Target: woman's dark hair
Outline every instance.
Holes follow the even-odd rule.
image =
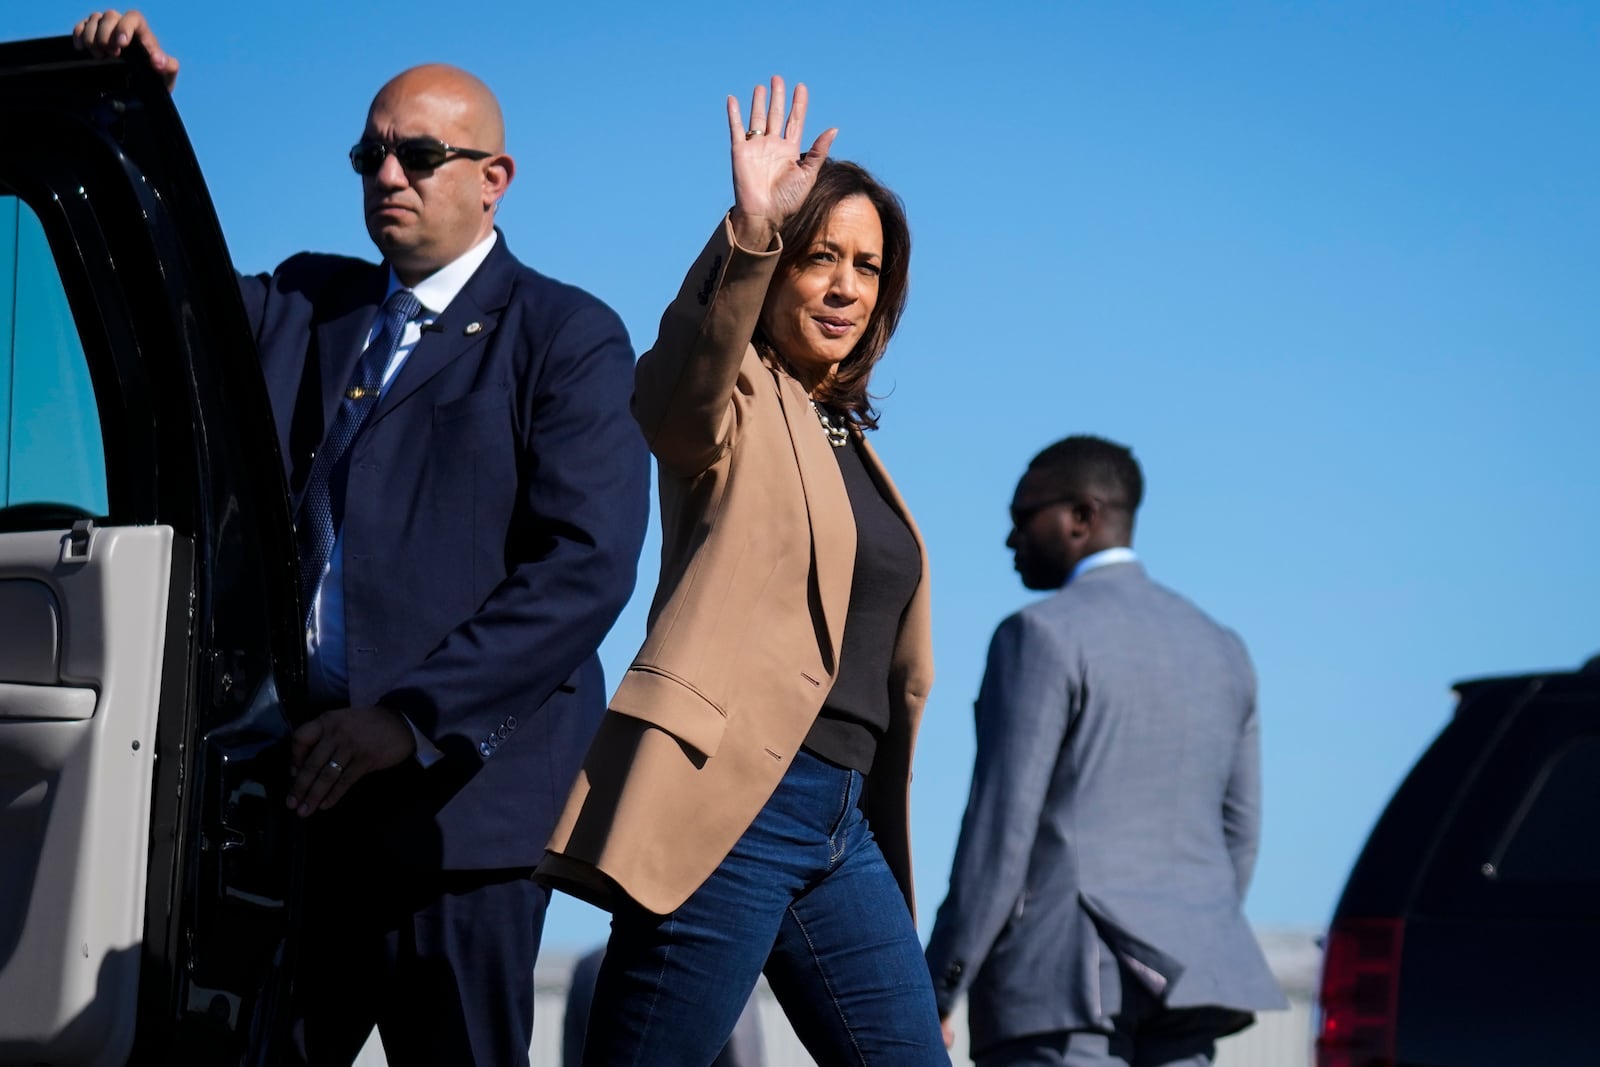
[[[901,200],[862,167],[852,162],[829,159],[822,164],[815,185],[797,212],[781,228],[783,249],[777,267],[778,278],[796,268],[840,202],[855,195],[865,196],[876,209],[882,227],[884,240],[876,305],[862,338],[815,395],[814,400],[846,413],[853,422],[865,429],[877,428],[878,415],[868,391],[869,378],[898,325],[906,303],[909,278],[910,234]],[[781,364],[781,358],[758,325],[753,342],[764,357]]]

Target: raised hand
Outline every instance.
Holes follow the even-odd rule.
[[[168,91],[172,90],[178,73],[179,61],[162,50],[156,37],[142,14],[136,10],[123,14],[111,8],[103,12],[93,12],[74,26],[72,35],[75,46],[98,57],[116,57],[130,44],[136,41],[144,47],[149,56],[152,68],[161,75]]]
[[[736,237],[744,248],[765,250],[785,221],[799,209],[815,182],[817,173],[838,131],[834,127],[823,132],[807,151],[801,146],[808,99],[805,84],[796,85],[792,110],[785,121],[785,84],[781,77],[773,76],[769,103],[767,86],[754,87],[750,127],[746,129],[736,97],[727,97],[735,202],[732,217]]]

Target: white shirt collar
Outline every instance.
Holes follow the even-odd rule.
[[[1138,557],[1130,547],[1120,546],[1099,551],[1083,558],[1074,568],[1068,578],[1068,584],[1085,573],[1107,565],[1137,561]]]
[[[425,311],[421,318],[434,319],[443,312],[461,291],[492,250],[497,239],[497,233],[492,230],[488,236],[451,262],[419,282],[412,290]],[[389,285],[384,299],[402,287],[391,266],[389,273]]]

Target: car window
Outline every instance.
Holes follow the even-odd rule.
[[[1501,697],[1503,729],[1486,739],[1487,746],[1460,767],[1468,782],[1439,829],[1438,847],[1430,853],[1415,912],[1434,916],[1525,917],[1591,916],[1600,870],[1600,848],[1590,830],[1600,818],[1600,791],[1593,785],[1600,776],[1600,695],[1587,679],[1556,677]]]
[[[101,516],[108,511],[106,469],[98,411],[83,350],[53,256],[36,214],[18,198],[0,193],[0,507],[39,504],[68,505]]]
[[[1550,761],[1523,802],[1521,816],[1513,821],[1498,863],[1498,878],[1504,882],[1535,883],[1600,883],[1600,836],[1590,831],[1600,823],[1600,737],[1587,737],[1565,748]]]

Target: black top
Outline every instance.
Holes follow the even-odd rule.
[[[890,712],[888,678],[894,645],[902,618],[922,575],[917,545],[907,525],[886,500],[861,458],[859,441],[853,434],[849,445],[832,449],[845,483],[857,530],[856,554],[850,598],[836,678],[818,718],[806,738],[804,746],[830,762],[866,773],[871,767],[878,742],[889,726]]]

